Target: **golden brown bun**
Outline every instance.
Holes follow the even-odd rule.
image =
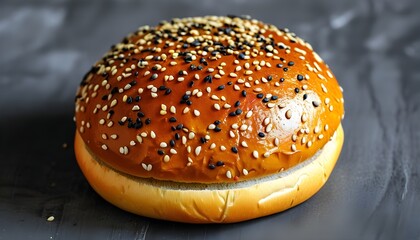
[[[89,152],[80,135],[76,131],[75,148],[79,165],[91,185],[100,195],[113,204],[127,211],[144,216],[181,222],[198,223],[229,223],[247,220],[276,213],[298,205],[312,196],[322,187],[327,180],[338,158],[344,139],[344,133],[340,125],[331,140],[313,158],[273,177],[224,185],[178,184],[133,177],[114,170],[110,168]]]
[[[222,183],[242,181],[271,175],[290,168],[311,157],[324,146],[338,127],[344,113],[342,93],[336,80],[328,67],[312,49],[310,45],[285,29],[281,30],[258,21],[235,17],[206,17],[198,18],[175,19],[169,22],[163,22],[155,28],[143,27],[112,48],[87,74],[82,82],[76,98],[76,123],[79,134],[93,153],[114,169],[132,176],[179,182],[210,183]]]

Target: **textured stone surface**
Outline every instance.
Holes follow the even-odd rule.
[[[140,2],[128,0],[120,1],[50,1],[44,0],[29,2],[7,0],[0,2],[0,235],[0,239],[77,239],[326,239],[418,239],[420,235],[420,186],[419,182],[420,134],[418,123],[420,116],[420,67],[420,2],[413,0],[391,1],[307,1],[299,0],[291,2],[269,0],[203,1],[156,1]],[[83,75],[90,67],[111,45],[141,25],[153,25],[163,18],[209,15],[245,14],[280,27],[287,27],[311,43],[332,69],[343,87],[346,101],[346,117],[343,123],[346,137],[342,155],[330,179],[322,190],[308,201],[288,211],[264,218],[232,225],[190,225],[147,219],[124,212],[107,203],[90,188],[78,168],[72,152],[74,128],[72,120],[74,93]],[[47,221],[48,216],[55,216],[52,222]],[[67,149],[61,146],[67,142]]]

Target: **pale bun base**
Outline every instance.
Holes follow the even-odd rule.
[[[91,186],[106,200],[122,209],[136,214],[153,218],[182,222],[195,223],[227,223],[243,221],[268,215],[286,210],[303,202],[312,196],[324,185],[333,169],[338,158],[344,141],[344,133],[341,123],[331,140],[314,157],[291,169],[270,177],[250,181],[230,186],[225,184],[217,185],[183,184],[137,178],[116,171],[110,168],[91,154],[80,136],[76,131],[75,144],[75,153],[80,167]],[[188,190],[189,185],[194,190]],[[222,189],[216,190],[219,185]]]

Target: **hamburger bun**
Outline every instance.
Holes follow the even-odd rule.
[[[164,21],[155,27],[142,27],[112,47],[110,51],[90,69],[82,81],[76,96],[75,119],[76,123],[75,150],[78,163],[90,184],[103,198],[122,209],[144,216],[181,222],[202,223],[222,223],[243,221],[279,212],[301,203],[316,193],[327,180],[338,158],[345,137],[340,123],[344,112],[342,91],[331,71],[309,44],[286,29],[280,29],[253,19],[233,16],[223,17],[208,16]]]

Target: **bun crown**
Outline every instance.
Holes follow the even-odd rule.
[[[326,144],[338,127],[344,112],[341,89],[328,67],[312,49],[310,45],[286,29],[280,29],[255,20],[239,17],[207,17],[177,19],[162,22],[155,28],[143,27],[114,46],[86,75],[81,83],[76,99],[76,119],[77,129],[88,149],[113,169],[133,176],[180,182],[207,183],[224,183],[258,178],[286,170],[311,157]]]

